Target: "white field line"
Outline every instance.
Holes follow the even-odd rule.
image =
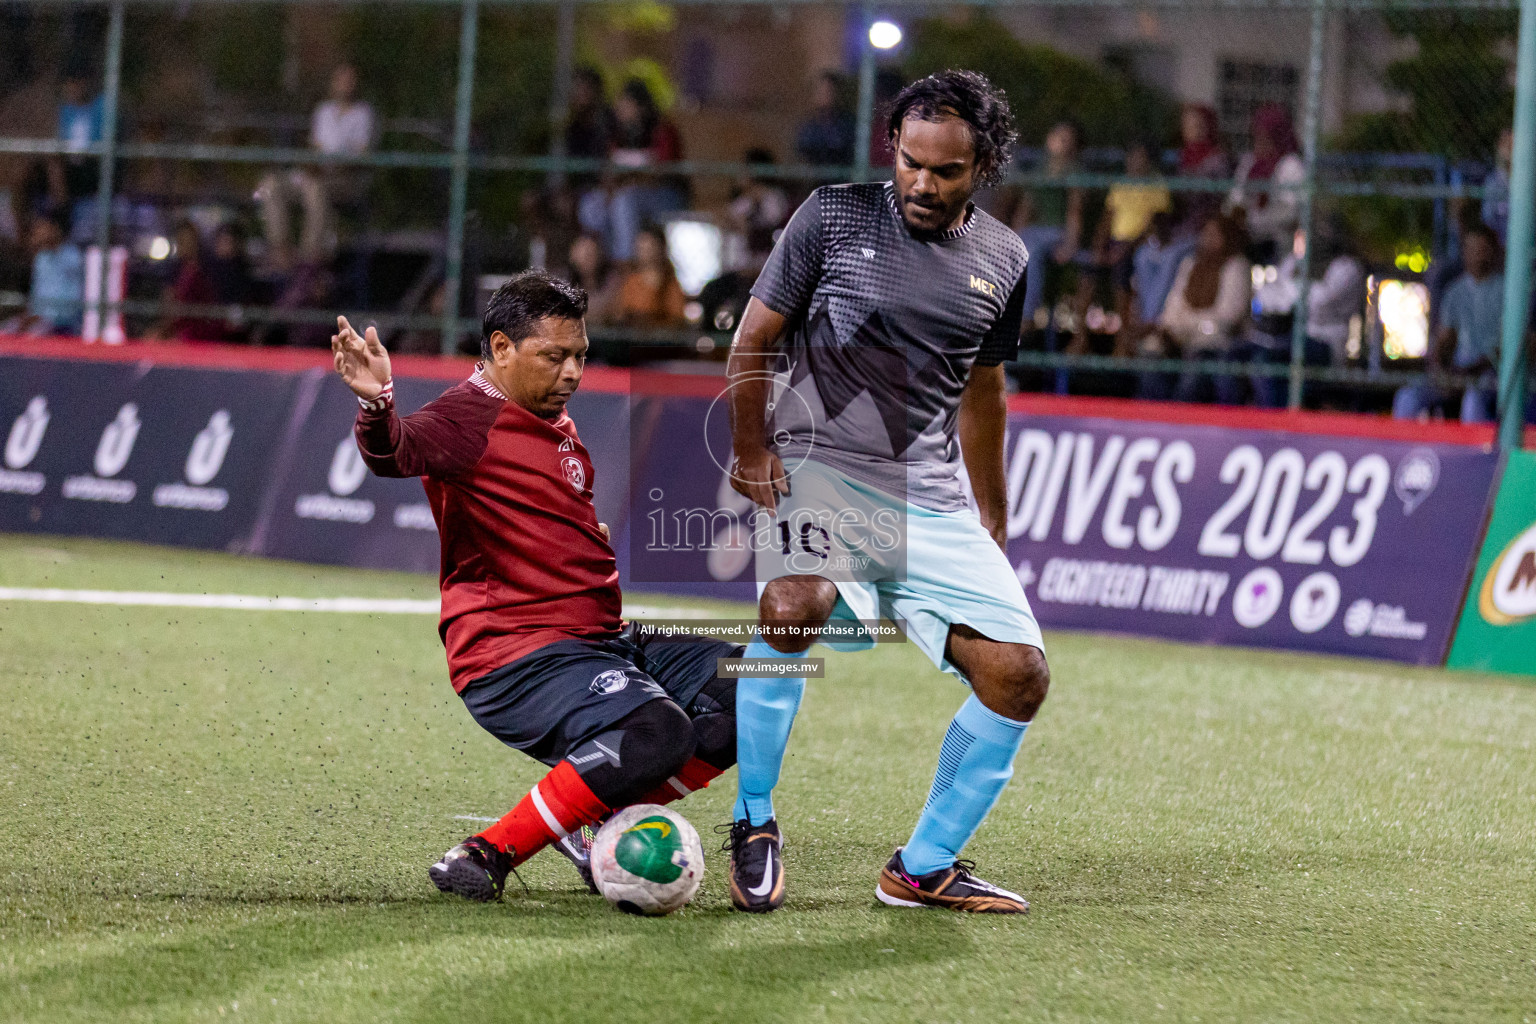
[[[462,820],[483,823],[493,823],[499,820],[498,818],[469,815],[453,815],[454,820]]]
[[[104,605],[269,611],[437,615],[440,609],[439,600],[357,598],[353,597],[309,598],[231,594],[205,594],[77,589],[0,587],[0,601],[13,601]],[[632,605],[624,609],[629,617],[714,618],[714,613],[692,608],[671,608],[649,605]]]

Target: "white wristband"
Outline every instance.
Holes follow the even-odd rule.
[[[385,410],[393,401],[393,383],[392,379],[384,384],[378,396],[370,401],[359,396],[358,401],[362,409],[375,412]]]

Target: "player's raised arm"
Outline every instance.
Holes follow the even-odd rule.
[[[766,435],[767,406],[772,379],[769,373],[769,359],[776,350],[785,325],[785,318],[754,297],[749,300],[733,342],[728,364],[733,454],[731,482],[735,490],[770,510],[776,508],[778,494],[789,494],[789,483],[780,459],[769,448]]]
[[[359,335],[344,316],[337,316],[338,332],[332,338],[335,371],[358,397],[365,401],[375,401],[392,382],[390,359],[387,352],[379,339],[376,328],[369,326],[363,335]]]
[[[494,408],[478,408],[476,397],[450,392],[405,419],[396,415],[390,359],[373,326],[360,335],[343,316],[338,316],[338,333],[331,339],[336,372],[359,399],[360,408],[354,432],[365,464],[377,475],[389,477],[448,476],[470,467],[485,449],[485,432],[494,416]]]

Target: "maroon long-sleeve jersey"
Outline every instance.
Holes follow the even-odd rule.
[[[600,530],[592,498],[593,466],[568,413],[547,421],[509,400],[478,370],[470,377],[406,418],[396,415],[391,388],[375,402],[363,402],[354,428],[364,462],[379,476],[421,477],[439,531],[441,546],[441,632],[454,688],[460,692],[470,681],[552,642],[568,638],[611,639],[620,629],[621,596],[614,553]]]

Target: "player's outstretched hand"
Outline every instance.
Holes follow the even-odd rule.
[[[789,478],[778,456],[766,448],[744,455],[736,455],[730,476],[732,488],[758,505],[776,512],[778,494],[788,496],[790,492]]]
[[[359,335],[344,316],[337,316],[338,332],[331,338],[335,370],[354,393],[364,400],[376,399],[391,379],[391,367],[388,354],[378,337],[376,329],[369,325],[364,335]]]

